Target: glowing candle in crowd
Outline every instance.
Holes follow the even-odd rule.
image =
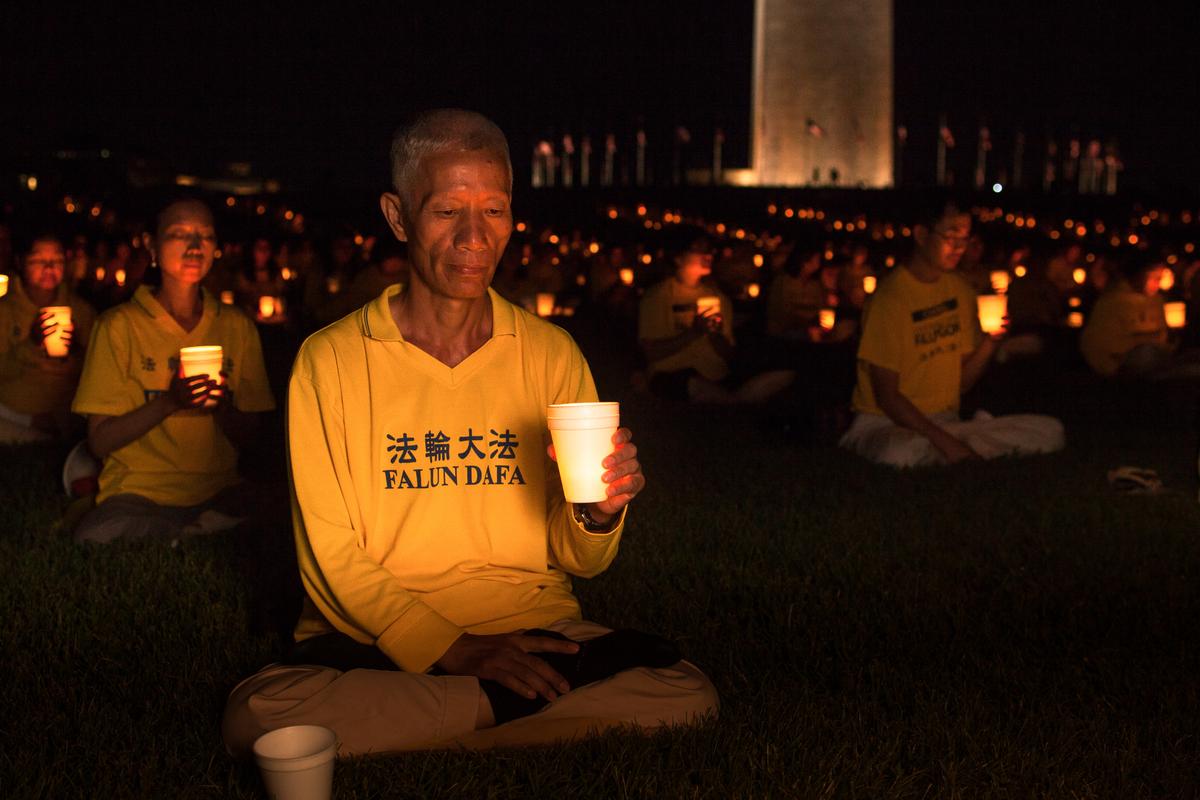
[[[1163,268],[1159,282],[1159,290],[1166,292],[1175,286],[1175,274],[1170,268]]]
[[[977,299],[979,320],[983,333],[992,334],[1000,332],[1004,326],[1004,321],[1007,314],[1007,295],[991,294],[993,295],[980,295]]]
[[[202,346],[183,347],[180,351],[180,364],[183,377],[189,377],[204,375],[213,381],[221,382],[220,373],[223,361],[223,351],[221,345],[206,345]],[[204,405],[210,407],[215,406],[218,402],[213,398],[209,398]]]
[[[629,286],[633,285],[634,279],[634,271],[630,268],[622,268],[619,272],[619,276],[622,283]]]
[[[276,298],[271,296],[261,296],[259,299],[259,316],[264,319],[272,318],[276,312]]]
[[[719,297],[715,296],[702,296],[696,300],[697,313],[703,315],[716,314],[720,314],[721,308],[721,302]]]
[[[996,294],[1005,294],[1010,283],[1010,277],[1008,272],[1003,270],[998,270],[990,272],[990,282],[993,289]]]
[[[1087,279],[1087,273],[1085,269],[1081,268],[1076,268],[1072,273],[1075,283],[1081,285],[1085,283]]]
[[[232,305],[234,302],[234,292],[231,290],[223,290],[220,294],[220,302],[227,305]]]
[[[1027,273],[1027,268],[1023,265],[1017,265],[1014,270],[1014,273],[1017,278],[1025,277]]]
[[[756,268],[761,268],[764,264],[764,256],[760,253],[754,255],[753,259],[753,263]]]
[[[326,278],[326,289],[329,294],[336,294],[340,291],[341,283],[339,276],[335,275],[332,275]]]
[[[105,267],[97,267],[95,270],[95,278],[97,282],[102,282],[105,278],[107,273]]]
[[[117,286],[121,287],[125,286],[127,275],[126,270],[119,268],[114,271],[114,278]]]
[[[551,434],[565,498],[570,503],[591,503],[607,499],[607,486],[602,479],[605,470],[602,461],[614,451],[612,439],[619,425],[619,404],[615,402],[552,404],[547,408],[547,421]]]
[[[818,316],[819,325],[822,330],[829,331],[833,329],[835,324],[836,314],[835,310],[831,308],[824,308],[819,311],[819,318]]]
[[[536,309],[538,316],[545,317],[552,316],[555,302],[555,296],[553,293],[543,292],[537,294],[536,301]]]
[[[68,355],[69,346],[66,340],[64,328],[71,325],[71,308],[67,306],[53,306],[41,308],[41,313],[48,315],[50,321],[56,325],[55,329],[42,340],[47,355],[54,357],[64,357]]]
[[[293,280],[294,274],[291,269],[287,267],[282,267],[280,273],[280,275],[283,280],[288,281]]]
[[[750,298],[755,298],[759,297],[761,290],[761,286],[757,283],[750,283],[747,287],[747,293]]]
[[[862,282],[863,289],[866,294],[873,294],[877,286],[877,278],[873,275],[867,275],[863,277],[863,284]]]
[[[1183,328],[1186,324],[1186,303],[1181,302],[1172,302],[1164,304],[1164,311],[1168,327],[1173,328]]]
[[[1082,312],[1076,311],[1068,313],[1067,322],[1068,326],[1072,328],[1079,328],[1083,327],[1084,321],[1084,316]]]
[[[9,275],[0,275],[0,298],[7,294],[9,286]]]

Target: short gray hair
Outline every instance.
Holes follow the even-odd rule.
[[[494,123],[479,113],[462,109],[447,108],[421,112],[396,131],[393,137],[390,150],[391,172],[393,186],[406,210],[408,209],[408,191],[423,160],[432,154],[448,151],[490,151],[502,156],[508,173],[507,191],[511,196],[513,172],[507,141],[501,129]]]

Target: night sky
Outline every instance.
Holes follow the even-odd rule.
[[[271,13],[249,3],[234,8],[176,3],[151,15],[112,14],[109,3],[67,11],[53,2],[4,5],[2,101],[7,112],[0,139],[7,162],[60,147],[105,147],[160,157],[178,168],[212,172],[225,160],[252,160],[259,172],[299,187],[378,187],[384,179],[388,135],[405,113],[428,106],[459,105],[484,111],[506,129],[519,165],[536,136],[591,132],[598,153],[607,129],[629,139],[640,122],[661,148],[679,123],[693,131],[695,162],[706,161],[714,125],[727,132],[726,164],[746,163],[753,1],[670,3],[395,3],[369,14],[347,4],[277,6]],[[1010,159],[1011,135],[1019,127],[1028,134],[1031,165],[1047,132],[1119,139],[1128,183],[1152,190],[1200,187],[1200,92],[1194,56],[1200,12],[1183,4],[1014,0],[1010,2],[944,4],[896,3],[896,119],[911,131],[907,168],[915,175],[931,174],[937,114],[946,111],[958,140],[962,173],[972,161],[978,124],[989,124],[1000,160]]]

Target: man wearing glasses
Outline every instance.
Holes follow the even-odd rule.
[[[858,374],[852,402],[856,417],[840,444],[874,461],[899,467],[952,463],[1004,455],[1051,452],[1064,447],[1063,427],[1057,419],[1036,415],[1016,415],[996,418],[980,410],[969,422],[959,418],[960,397],[982,377],[1004,332],[989,336],[982,334],[977,318],[975,293],[964,279],[955,272],[970,236],[971,218],[966,206],[940,193],[917,215],[912,233],[915,246],[911,258],[882,280],[865,311],[862,337],[858,352]]]

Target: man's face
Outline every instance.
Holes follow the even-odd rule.
[[[508,172],[504,159],[498,154],[486,151],[446,151],[428,156],[423,160],[408,194],[400,219],[388,208],[400,199],[393,195],[385,195],[383,201],[385,214],[398,238],[407,242],[413,284],[422,283],[438,296],[456,299],[472,299],[484,296],[512,232],[513,226]]]
[[[964,253],[968,244],[971,226],[970,214],[954,211],[945,213],[932,228],[919,230],[918,246],[925,261],[943,271],[948,272],[956,268]]]
[[[54,241],[40,241],[34,243],[25,261],[23,278],[27,287],[43,291],[55,291],[62,282],[65,265],[65,254],[60,244]]]

